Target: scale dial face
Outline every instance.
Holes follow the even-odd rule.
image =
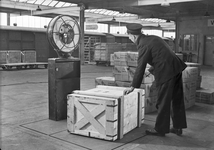
[[[47,30],[48,39],[51,44],[54,48],[55,49],[62,52],[69,53],[78,48],[78,47],[80,40],[80,35],[81,35],[80,31],[80,27],[77,21],[72,17],[68,15],[61,15],[52,19],[49,24]]]

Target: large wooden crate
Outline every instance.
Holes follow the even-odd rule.
[[[22,51],[22,62],[27,63],[32,63],[36,62],[36,51],[30,50],[32,51]]]
[[[88,90],[84,91],[77,90],[72,93],[68,95],[67,122],[67,128],[70,133],[76,134],[108,140],[113,141],[123,138],[123,135],[127,133],[137,127],[140,127],[144,116],[144,103],[142,99],[143,89],[136,89],[131,93],[127,95],[124,95],[124,90],[127,89],[123,87],[105,86],[100,85],[93,89]]]

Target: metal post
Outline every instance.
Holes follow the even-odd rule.
[[[176,30],[175,35],[175,52],[179,52],[179,43],[178,43],[180,39],[178,38],[180,38],[179,35],[179,19],[178,14],[176,14],[176,18],[175,23],[176,24],[175,27],[175,32]]]
[[[10,26],[10,13],[7,13],[7,25]]]
[[[79,57],[80,55],[80,60],[82,65],[84,65],[85,60],[84,55],[85,50],[84,45],[84,27],[85,13],[85,8],[84,4],[80,4],[80,22],[81,36],[79,50],[80,50],[79,54],[80,53]]]

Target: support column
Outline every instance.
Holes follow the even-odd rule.
[[[175,25],[175,51],[176,53],[179,52],[179,18],[180,17],[176,16]]]
[[[110,33],[110,24],[108,24],[108,33]]]
[[[85,61],[84,54],[85,49],[84,46],[84,28],[85,14],[85,8],[84,4],[80,4],[80,18],[79,20],[80,22],[81,36],[79,50],[79,54],[81,63],[83,66]]]
[[[7,13],[7,26],[10,26],[10,13]]]

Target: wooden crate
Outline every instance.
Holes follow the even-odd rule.
[[[7,62],[7,51],[0,51],[0,64],[6,64]]]
[[[196,102],[208,104],[214,104],[214,89],[207,89],[201,88],[203,89],[196,90]]]
[[[142,110],[144,110],[142,103],[142,99],[143,89],[136,89],[131,93],[127,95],[124,95],[124,90],[127,89],[123,87],[105,86],[100,85],[93,89],[88,90],[84,91],[77,90],[72,93],[68,95],[68,101],[67,128],[70,133],[76,134],[108,140],[113,141],[123,138],[123,135],[129,132],[135,128],[141,126],[142,118],[144,118],[144,114],[142,114]]]
[[[94,60],[97,61],[110,61],[110,54],[112,54],[117,51],[121,51],[122,49],[122,45],[119,43],[96,43],[94,46]]]
[[[113,77],[99,77],[95,78],[95,86],[100,85],[112,86],[116,86],[115,78]]]
[[[7,63],[21,63],[21,51],[19,50],[12,50],[8,51]]]
[[[31,51],[33,50],[29,51],[22,51],[22,62],[27,63],[36,62],[36,51]]]

